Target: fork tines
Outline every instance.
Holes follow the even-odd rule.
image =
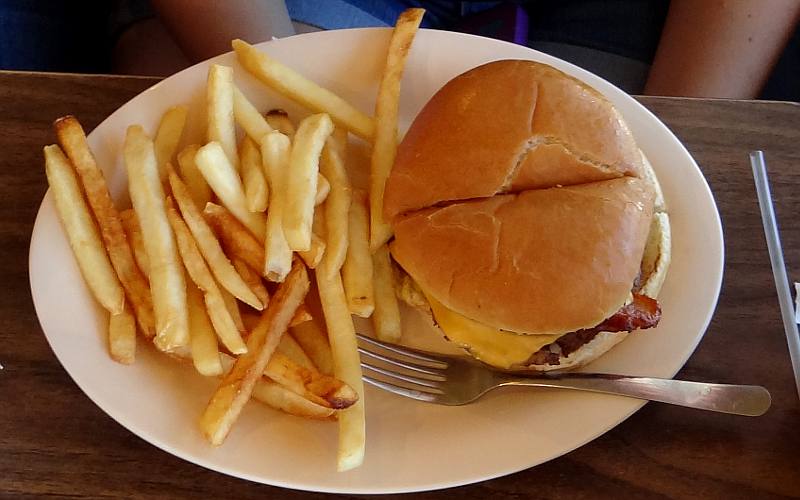
[[[365,382],[388,391],[411,398],[426,401],[436,401],[439,395],[443,394],[442,383],[446,381],[446,376],[444,371],[448,365],[445,360],[408,348],[384,342],[358,334],[359,344],[359,351],[362,355],[361,366],[367,371],[383,376],[379,378],[370,375],[364,374],[363,378]]]

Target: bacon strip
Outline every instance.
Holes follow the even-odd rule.
[[[632,303],[626,305],[605,321],[592,330],[613,332],[624,331],[631,331],[637,329],[644,329],[651,328],[657,325],[661,316],[661,310],[659,304],[655,299],[642,295],[634,294]]]
[[[633,293],[633,302],[624,306],[613,315],[595,327],[576,331],[563,335],[553,344],[548,344],[532,355],[528,364],[540,364],[559,365],[561,357],[565,357],[590,341],[600,332],[609,332],[632,331],[638,329],[646,329],[655,327],[659,322],[661,315],[661,308],[655,299],[642,295]]]

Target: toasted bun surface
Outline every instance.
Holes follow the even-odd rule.
[[[565,185],[572,185],[625,176],[642,176],[642,158],[629,130],[619,114],[603,96],[583,83],[547,65],[529,61],[506,60],[485,64],[456,77],[438,91],[419,114],[400,145],[394,167],[386,185],[384,209],[388,221],[399,214],[424,208],[446,201],[491,197],[496,194]]]
[[[527,334],[561,334],[595,326],[618,310],[626,301],[639,270],[652,219],[654,192],[646,181],[629,177],[577,186],[545,189],[452,204],[448,206],[418,211],[397,221],[392,252],[395,259],[417,282],[422,289],[448,308],[471,319],[503,330]]]

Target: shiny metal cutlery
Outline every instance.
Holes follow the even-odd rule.
[[[470,359],[431,353],[383,342],[362,335],[358,336],[365,382],[390,392],[414,399],[444,405],[461,405],[473,402],[491,390],[499,387],[510,386],[544,387],[579,390],[625,396],[693,408],[746,416],[761,416],[771,405],[770,393],[762,386],[718,384],[622,375],[577,373],[550,374],[496,371]]]

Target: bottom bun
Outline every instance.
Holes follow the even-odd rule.
[[[626,331],[618,332],[600,332],[591,340],[572,353],[565,357],[560,357],[558,365],[528,365],[520,369],[544,372],[546,371],[569,370],[580,367],[593,361],[604,354],[627,337],[631,333]]]

